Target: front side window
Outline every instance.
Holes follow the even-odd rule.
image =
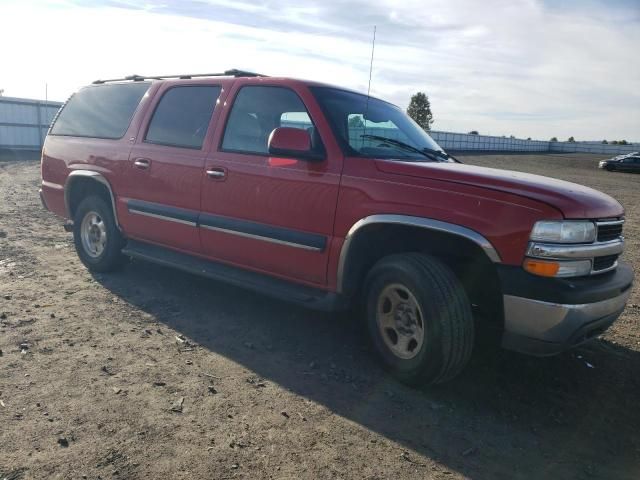
[[[397,159],[407,161],[432,161],[436,159],[446,160],[446,153],[441,156],[426,156],[421,152],[428,151],[442,152],[441,147],[404,112],[397,107],[381,100],[352,92],[328,87],[311,87],[312,91],[329,121],[346,154],[353,156]]]
[[[170,88],[163,96],[157,106],[149,125],[145,138],[145,142],[169,146],[197,149],[201,149],[207,132],[216,103],[221,91],[221,86],[187,86]]]
[[[268,137],[274,129],[280,127],[287,127],[304,129],[308,131],[312,140],[312,151],[322,151],[322,145],[318,134],[303,103],[296,93],[287,88],[266,86],[244,86],[237,95],[228,119],[221,150],[246,153],[263,154],[268,154]]]
[[[115,139],[123,137],[128,128],[134,113],[140,101],[150,86],[149,82],[137,82],[133,83],[112,84],[86,87],[80,90],[71,97],[62,109],[51,129],[50,134],[57,135]]]

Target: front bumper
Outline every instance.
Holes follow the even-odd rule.
[[[616,270],[609,273],[577,279],[545,279],[531,275],[523,271],[524,275],[516,270],[503,269],[500,275],[502,280],[505,321],[502,342],[504,348],[538,356],[552,355],[578,345],[595,337],[604,332],[621,314],[630,295],[633,278],[633,271],[627,264],[620,264]],[[504,282],[511,279],[511,283]]]

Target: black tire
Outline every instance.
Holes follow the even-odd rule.
[[[81,201],[76,210],[74,217],[73,234],[75,247],[78,255],[83,264],[90,270],[96,272],[107,272],[115,269],[122,265],[124,257],[121,252],[125,242],[123,237],[116,225],[111,206],[103,199],[97,196],[88,196]],[[104,223],[104,231],[106,235],[106,240],[99,254],[93,256],[83,242],[81,230],[83,222],[87,216],[95,214]]]
[[[470,302],[462,285],[450,268],[433,257],[418,253],[392,255],[379,260],[370,271],[365,282],[364,301],[367,328],[371,342],[385,368],[401,381],[411,385],[421,385],[442,383],[453,378],[461,372],[470,358],[474,341],[474,326]],[[401,358],[385,342],[393,341],[391,335],[383,333],[384,327],[378,326],[378,301],[386,302],[384,294],[396,284],[401,285],[412,294],[420,309],[418,316],[422,316],[423,334],[422,345],[408,354],[416,354],[412,359]],[[395,316],[396,307],[389,315]],[[396,343],[399,337],[396,331]],[[392,329],[386,329],[390,334]]]

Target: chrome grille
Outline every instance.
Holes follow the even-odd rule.
[[[614,240],[621,237],[622,233],[624,220],[616,220],[614,221],[600,221],[596,222],[597,228],[597,242],[604,242]]]

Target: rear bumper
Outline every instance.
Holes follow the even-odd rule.
[[[538,356],[552,355],[581,344],[603,333],[621,314],[630,295],[633,278],[633,271],[628,265],[622,264],[613,272],[577,280],[558,280],[544,279],[551,284],[544,288],[537,288],[523,289],[519,292],[513,291],[513,286],[503,294],[505,321],[502,343],[504,348]]]
[[[47,205],[44,197],[42,189],[39,189],[39,195],[41,203],[44,209],[49,210],[50,210]]]

